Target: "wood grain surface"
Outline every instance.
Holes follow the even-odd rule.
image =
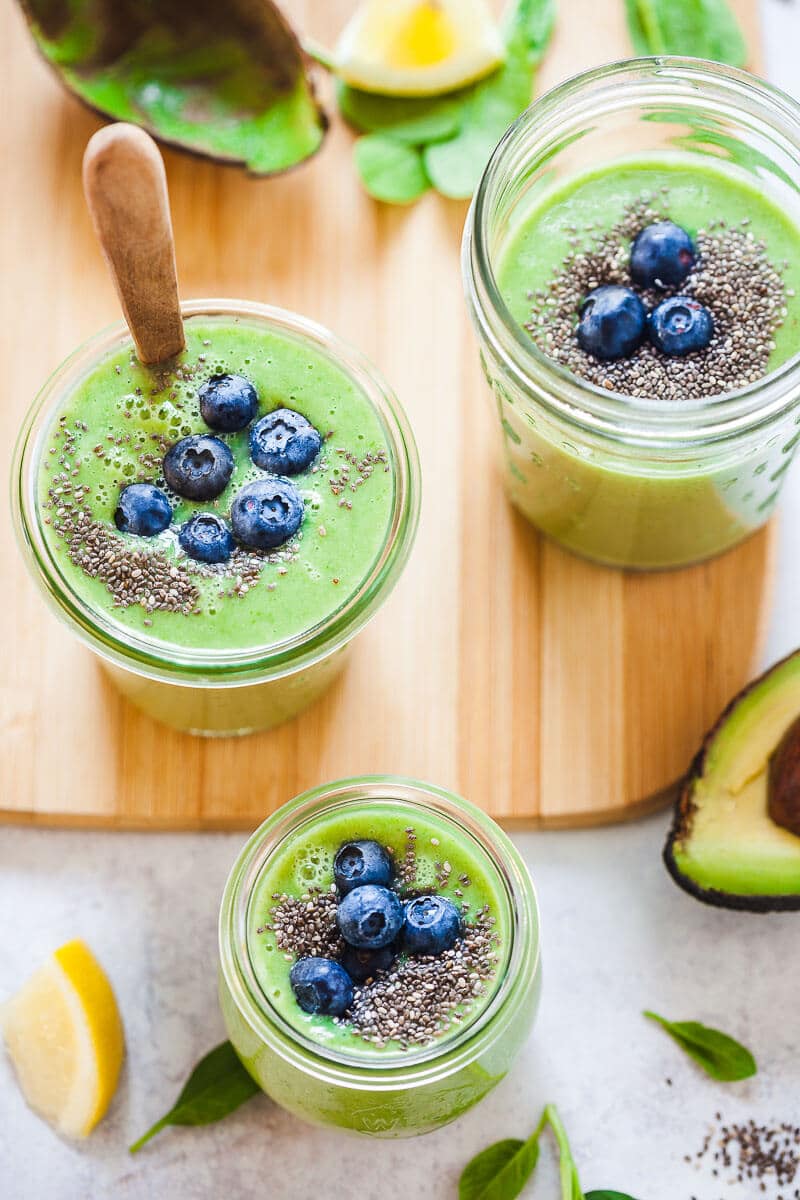
[[[213,742],[178,735],[148,720],[118,697],[90,655],[47,610],[25,573],[5,513],[2,520],[4,650],[0,678],[0,817],[29,822],[156,828],[248,828],[301,789],[331,778],[361,772],[396,772],[425,778],[464,793],[507,824],[585,825],[635,815],[664,801],[666,788],[684,771],[704,729],[754,668],[768,602],[773,538],[766,530],[718,561],[678,573],[633,575],[591,567],[545,542],[508,507],[491,463],[494,446],[491,408],[463,305],[458,258],[465,206],[431,195],[409,210],[382,207],[365,197],[350,162],[352,136],[337,120],[318,159],[279,179],[262,181],[178,153],[166,153],[182,296],[238,296],[275,303],[316,318],[359,346],[381,367],[410,413],[420,446],[426,490],[416,550],[397,591],[357,643],[349,668],[328,696],[302,717],[269,735]],[[114,290],[98,249],[81,191],[81,157],[98,120],[65,94],[35,53],[14,3],[0,6],[0,52],[9,105],[2,134],[7,167],[0,197],[1,319],[5,436],[1,442],[7,475],[12,433],[45,377],[77,343],[120,316]],[[584,67],[629,54],[621,0],[562,0],[557,37],[540,74],[539,90]],[[353,3],[286,5],[308,32],[330,42]],[[757,43],[756,0],[737,0],[752,45]]]

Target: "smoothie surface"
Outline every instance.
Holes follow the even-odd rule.
[[[617,279],[594,278],[585,285],[580,270],[604,236],[614,238],[649,207],[686,230],[692,238],[745,240],[756,257],[763,255],[782,295],[776,326],[757,347],[761,367],[750,376],[760,380],[796,355],[800,346],[800,231],[787,202],[784,207],[735,167],[715,166],[696,156],[667,154],[621,160],[553,185],[546,181],[519,200],[517,213],[496,253],[494,268],[500,294],[520,332],[573,377],[610,390],[620,404],[640,405],[639,395],[674,405],[712,405],[725,390],[718,382],[727,375],[711,362],[736,369],[736,355],[727,353],[725,338],[705,352],[660,363],[662,381],[674,381],[670,390],[615,387],[630,365],[630,378],[654,361],[648,345],[627,359],[600,362],[579,350],[575,327],[580,306],[591,288],[610,281],[629,285],[630,240],[621,239],[614,261]],[[513,387],[501,369],[490,378],[498,401],[507,492],[513,503],[543,532],[582,556],[616,566],[653,569],[698,562],[735,544],[768,519],[797,443],[791,416],[764,443],[720,441],[718,454],[693,452],[689,431],[685,455],[638,454],[611,441],[601,443],[533,408],[526,393]],[[717,309],[708,301],[717,323],[740,321],[739,332],[747,337],[747,323],[723,304]],[[698,391],[687,397],[689,374],[699,380]],[[696,278],[702,280],[704,263],[701,252]],[[645,303],[659,302],[651,292]]]
[[[263,995],[276,1014],[302,1035],[332,1051],[369,1060],[403,1051],[398,1043],[389,1041],[382,1047],[358,1035],[347,1025],[348,1020],[304,1013],[295,1000],[289,978],[294,956],[282,953],[269,920],[278,896],[302,898],[314,887],[328,893],[333,885],[333,860],[342,844],[359,839],[374,839],[389,849],[397,866],[401,864],[407,849],[407,829],[416,833],[414,879],[397,881],[400,898],[421,891],[435,892],[470,907],[463,909],[465,923],[469,925],[485,904],[498,937],[496,969],[479,996],[473,999],[463,1019],[432,1043],[443,1044],[479,1017],[496,993],[510,952],[511,914],[505,883],[483,848],[466,831],[444,815],[397,800],[351,801],[318,817],[312,817],[286,837],[269,858],[261,872],[249,900],[247,923],[248,954]],[[447,882],[442,882],[442,865],[449,866]],[[417,1046],[404,1053],[415,1053]]]
[[[656,197],[671,219],[693,236],[711,221],[723,218],[730,227],[744,221],[755,238],[765,241],[768,258],[784,272],[787,313],[782,325],[776,330],[768,365],[770,372],[797,353],[800,340],[800,229],[769,195],[733,169],[718,169],[696,159],[666,155],[662,157],[622,160],[603,168],[575,176],[542,194],[536,194],[502,247],[494,269],[500,292],[513,318],[523,326],[531,310],[530,294],[547,285],[574,247],[575,232],[593,224],[599,232],[615,225],[627,207],[646,196]]]
[[[56,412],[42,444],[38,497],[46,543],[68,588],[116,624],[154,642],[185,648],[234,651],[273,646],[309,631],[327,619],[356,593],[385,549],[395,505],[395,479],[387,431],[373,403],[346,371],[313,343],[252,317],[192,316],[185,320],[186,350],[165,370],[143,367],[128,348],[110,353],[91,368]],[[121,487],[144,480],[165,488],[160,462],[168,446],[191,433],[211,433],[200,415],[197,388],[212,375],[228,372],[243,375],[256,387],[260,416],[282,406],[302,413],[323,435],[323,449],[314,464],[292,479],[304,501],[304,518],[298,534],[282,547],[260,558],[251,551],[216,568],[194,563],[178,546],[178,530],[194,511],[215,512],[228,519],[231,503],[242,485],[264,476],[249,458],[248,431],[221,435],[232,451],[236,465],[229,486],[215,501],[191,502],[171,494],[174,512],[171,527],[151,539],[118,532],[113,519]],[[111,551],[135,570],[139,564],[128,555],[164,555],[186,587],[197,587],[190,611],[176,611],[142,602],[119,605],[102,578],[94,577],[74,561],[76,542],[63,532],[63,505],[68,517],[78,504],[107,532]]]

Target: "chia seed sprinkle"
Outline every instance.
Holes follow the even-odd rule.
[[[244,599],[261,581],[267,570],[266,591],[273,592],[292,565],[300,560],[303,530],[277,550],[265,554],[237,547],[227,563],[201,564],[178,552],[175,527],[155,544],[146,539],[132,540],[120,534],[105,513],[115,505],[114,489],[135,482],[152,482],[169,493],[161,473],[164,452],[180,437],[192,433],[197,402],[194,384],[208,373],[201,354],[197,363],[182,364],[177,370],[157,373],[149,397],[168,391],[175,415],[167,431],[149,433],[143,428],[120,435],[98,431],[86,448],[80,442],[81,435],[88,434],[88,425],[79,419],[68,424],[66,416],[59,416],[49,453],[56,461],[43,466],[50,476],[43,518],[62,542],[69,560],[89,577],[103,581],[118,609],[140,605],[146,612],[148,629],[154,612],[202,615],[205,609],[202,581],[219,579],[222,588],[210,598],[210,609],[222,597]],[[341,475],[331,474],[331,487],[351,493],[362,487],[380,465],[390,471],[386,450],[357,455],[343,446],[336,451],[342,461]],[[109,465],[117,477],[92,488],[81,480],[81,458],[75,456],[80,446],[86,463],[96,461]],[[134,417],[134,408],[146,420],[152,417],[140,386],[125,394],[120,383],[119,416]],[[327,447],[313,467],[314,472],[331,473]],[[339,506],[350,511],[354,502],[343,498]],[[329,531],[320,524],[318,534],[325,537]],[[180,503],[179,497],[171,496],[172,504]],[[122,375],[122,368],[116,364],[116,375]]]
[[[463,935],[452,948],[436,956],[400,956],[387,971],[377,972],[374,978],[355,988],[351,1009],[337,1021],[361,1039],[381,1048],[391,1041],[406,1049],[413,1045],[424,1046],[461,1024],[468,1016],[475,1002],[484,996],[497,969],[500,940],[488,905],[481,906],[465,924]],[[317,886],[308,888],[300,897],[274,892],[268,920],[257,932],[273,934],[276,947],[288,961],[308,955],[340,959],[345,947],[335,921],[338,902],[335,884],[327,890]],[[416,831],[410,826],[405,831],[405,851],[396,868],[402,896],[415,886],[417,874]],[[435,867],[449,879],[452,869],[448,862]]]
[[[769,1192],[778,1200],[799,1200],[800,1188],[788,1191],[800,1172],[800,1126],[785,1122],[774,1125],[759,1124],[752,1119],[742,1123],[723,1124],[721,1114],[717,1113],[715,1117],[716,1124],[707,1134],[700,1149],[693,1155],[688,1154],[683,1157],[687,1163],[708,1161],[712,1166],[712,1177],[731,1184],[758,1182],[758,1194],[765,1195]]]
[[[406,886],[412,885],[416,878],[417,869],[416,850],[417,835],[413,827],[407,827],[405,831],[406,838],[404,855],[402,859],[397,865],[397,873],[400,883]]]
[[[632,287],[628,269],[631,239],[646,225],[669,218],[666,195],[661,208],[644,199],[628,207],[619,222],[601,235],[588,226],[583,237],[570,239],[575,244],[545,288],[530,294],[532,312],[524,327],[545,355],[577,376],[597,386],[631,396],[678,400],[716,396],[754,383],[766,374],[774,336],[786,315],[786,290],[778,269],[768,260],[766,244],[748,231],[746,221],[736,228],[714,220],[695,237],[697,260],[695,268],[679,288],[662,291],[635,289],[649,309],[667,296],[679,293],[695,297],[711,311],[716,329],[707,349],[682,357],[666,357],[647,342],[628,359],[601,361],[581,350],[575,335],[577,314],[588,293],[604,283]]]
[[[426,1045],[461,1023],[469,1013],[475,1001],[482,997],[496,970],[498,941],[486,905],[465,928],[464,936],[453,948],[435,957],[426,956],[402,958],[394,967],[356,990],[353,1004],[346,1019],[349,1028],[360,1037],[380,1047],[391,1041],[397,1041],[404,1049],[412,1045]]]
[[[270,911],[270,922],[258,931],[272,931],[278,949],[297,957],[314,956],[337,958],[344,952],[344,944],[336,924],[337,895],[314,887],[298,898],[279,893],[273,895],[274,905]]]

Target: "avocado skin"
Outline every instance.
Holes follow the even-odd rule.
[[[303,158],[274,170],[265,170],[252,168],[245,157],[185,142],[177,135],[168,135],[142,116],[122,116],[101,106],[87,97],[70,77],[66,66],[59,65],[44,49],[39,30],[45,38],[56,39],[68,25],[69,5],[61,0],[18,0],[38,55],[56,77],[61,85],[91,113],[106,122],[129,120],[140,126],[163,146],[197,160],[213,162],[216,166],[241,168],[249,178],[260,179],[293,172],[318,154],[330,128],[331,121],[320,100],[315,80],[307,69],[313,63],[280,9],[276,14],[277,23],[282,32],[296,48],[299,61],[305,71],[305,82],[316,113],[319,140],[315,148]],[[142,6],[135,0],[123,4],[118,0],[103,0],[116,21],[104,45],[104,53],[100,55],[101,65],[113,64],[114,54],[122,54],[127,48],[126,35],[146,24],[141,15]],[[197,11],[215,11],[213,0],[194,0]],[[162,8],[181,11],[181,0],[173,0],[170,4],[162,3]]]
[[[676,802],[673,820],[662,855],[667,871],[678,886],[696,899],[710,906],[760,914],[779,912],[800,911],[800,894],[772,895],[740,895],[702,886],[681,872],[674,855],[676,845],[689,836],[695,806],[692,795],[695,780],[702,776],[711,746],[721,728],[740,703],[772,674],[798,655],[800,651],[794,651],[780,660],[749,684],[732,699],[706,735],[688,770]]]

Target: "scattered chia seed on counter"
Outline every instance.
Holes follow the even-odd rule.
[[[721,1113],[716,1112],[714,1126],[707,1134],[700,1149],[693,1155],[684,1155],[684,1162],[709,1165],[714,1180],[727,1185],[756,1184],[756,1191],[748,1187],[749,1196],[767,1196],[779,1200],[800,1200],[800,1187],[793,1187],[800,1171],[800,1126],[785,1122],[772,1125],[760,1124],[751,1119],[740,1124],[723,1122]],[[701,1200],[693,1195],[690,1200]]]

